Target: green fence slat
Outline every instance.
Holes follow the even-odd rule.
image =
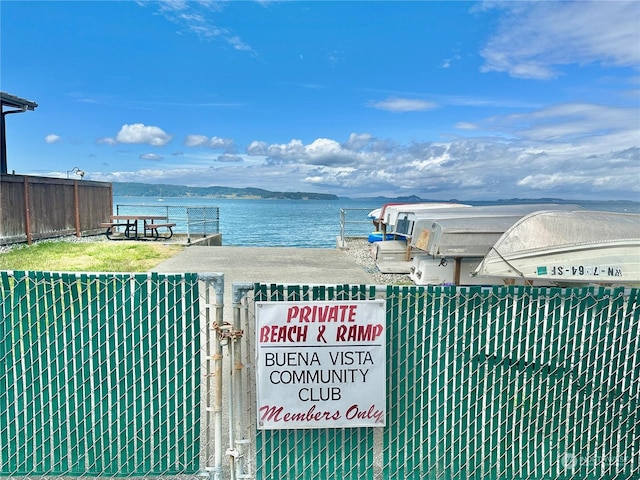
[[[7,447],[1,449],[3,471],[9,472],[16,471],[18,463],[16,443],[18,423],[18,404],[19,392],[18,379],[22,373],[18,371],[17,360],[20,356],[19,305],[17,300],[20,287],[20,272],[11,277],[6,272],[3,277],[3,286],[5,292],[3,300],[4,312],[3,318],[6,319],[6,340],[4,349],[7,368],[0,370],[0,374],[5,371],[6,379],[4,383],[6,389],[6,396],[8,411],[6,416],[1,417],[6,428],[0,429],[6,432],[7,442],[2,444]]]
[[[10,430],[12,415],[10,410],[14,404],[14,394],[13,387],[14,383],[12,354],[13,346],[13,337],[12,300],[12,279],[7,271],[0,271],[0,364],[4,366],[0,370],[0,445],[4,447],[0,449],[0,473],[8,470],[10,455],[9,443],[10,439]]]
[[[24,273],[20,274],[16,273],[16,286],[15,291],[17,307],[17,343],[18,349],[15,353],[17,382],[16,395],[17,412],[16,433],[18,444],[24,447],[15,449],[16,465],[16,470],[21,473],[31,471],[32,467],[32,460],[27,454],[27,449],[31,436],[28,407],[29,400],[28,395],[28,386],[31,379],[31,373],[29,369],[24,367],[18,360],[26,356],[30,347],[30,330],[28,294],[29,290],[29,276]]]
[[[154,276],[151,282],[171,286],[168,297],[173,306],[158,322],[152,322],[147,313],[136,307],[145,303],[146,287],[135,289],[130,275],[57,274],[46,272],[0,272],[1,319],[0,326],[0,363],[7,366],[0,372],[0,475],[134,475],[192,473],[199,469],[199,383],[200,379],[199,324],[197,305],[185,308],[185,301],[192,302],[199,297],[197,275],[191,275],[186,283],[181,277]],[[143,333],[150,323],[165,329],[165,366],[162,377],[143,373]],[[165,411],[165,419],[156,425],[161,431],[154,444],[150,436],[142,440],[144,421],[138,421],[138,415],[148,415],[142,392],[155,390],[167,392],[164,405],[157,405],[155,411]],[[156,463],[141,464],[135,456],[146,448],[151,453],[163,444]],[[196,412],[190,424],[178,418],[178,412]],[[178,441],[184,438],[196,440],[189,445]],[[160,402],[157,394],[150,402]]]
[[[180,391],[180,382],[178,365],[180,352],[184,351],[185,346],[180,320],[181,309],[178,305],[183,295],[181,278],[175,274],[167,278],[168,285],[172,293],[169,297],[170,305],[167,320],[167,332],[171,336],[167,351],[168,355],[166,372],[167,380],[166,422],[167,426],[167,450],[165,454],[167,465],[166,470],[175,473],[173,469],[176,462],[176,446],[178,442],[178,435],[177,426],[180,422],[176,417],[178,406],[177,396],[184,393]]]
[[[160,320],[157,324],[149,327],[158,329],[158,343],[159,355],[157,361],[157,370],[159,378],[164,378],[163,386],[154,381],[157,386],[154,389],[158,398],[158,416],[157,434],[158,438],[169,438],[169,409],[170,388],[169,377],[169,346],[171,342],[169,328],[173,305],[175,304],[175,293],[168,282],[162,285],[161,289],[164,299],[161,303],[159,319]],[[168,444],[160,445],[156,451],[158,468],[162,470],[168,469]]]
[[[47,350],[47,336],[46,331],[48,330],[47,301],[41,272],[31,272],[31,279],[32,285],[30,291],[31,303],[31,321],[33,332],[31,353],[30,358],[33,370],[32,391],[32,402],[34,410],[32,418],[35,425],[34,438],[34,445],[45,446],[51,434],[48,418],[44,413],[44,409],[49,402],[48,393],[50,382],[49,373],[44,360]],[[49,451],[49,448],[40,448],[34,457],[34,470],[46,471],[50,469],[50,456],[45,454],[45,450]]]
[[[147,275],[130,275],[127,282],[130,287],[131,302],[128,311],[120,318],[119,331],[119,345],[124,348],[120,365],[121,383],[125,386],[125,390],[121,395],[126,399],[117,429],[121,437],[132,439],[137,437],[139,441],[130,441],[122,446],[122,453],[126,467],[126,471],[152,471],[151,463],[145,463],[145,458],[151,454],[151,438],[144,429],[145,407],[143,392],[148,382],[142,363],[145,332],[151,328],[148,323],[149,319],[155,316],[149,309],[148,305],[153,297],[151,291],[159,281],[158,276],[152,277],[151,287],[147,288]]]
[[[624,291],[621,287],[612,291],[612,316],[615,322],[614,339],[612,347],[612,362],[609,381],[615,400],[610,403],[610,421],[608,427],[607,443],[604,448],[613,453],[616,458],[620,458],[633,447],[628,441],[627,435],[621,435],[618,442],[614,442],[617,426],[627,424],[628,416],[629,394],[624,384],[625,360],[628,356],[633,356],[633,350],[629,347],[633,340],[629,335],[631,329],[629,316],[625,314],[625,306]]]
[[[201,331],[199,301],[198,278],[197,274],[186,274],[185,279],[187,286],[185,296],[186,309],[183,313],[184,320],[188,326],[185,332],[186,337],[190,342],[190,347],[185,354],[190,358],[192,362],[185,362],[185,371],[187,390],[183,410],[186,411],[184,428],[186,432],[183,436],[182,456],[180,460],[181,464],[185,465],[185,471],[192,473],[198,471],[199,467],[200,444],[201,392],[200,370],[201,360],[201,348],[200,335]]]
[[[70,454],[64,434],[65,413],[64,407],[68,400],[66,394],[65,388],[67,384],[65,372],[64,353],[64,344],[59,344],[58,339],[63,337],[64,327],[62,320],[62,306],[60,300],[60,281],[59,276],[46,271],[43,275],[44,281],[48,283],[48,293],[51,304],[49,323],[48,361],[51,372],[51,398],[50,409],[52,433],[51,438],[52,449],[50,454],[53,456],[51,470],[57,470],[67,472],[71,470]]]
[[[623,322],[623,329],[626,334],[621,340],[624,346],[621,354],[623,359],[621,367],[624,372],[629,372],[632,378],[640,379],[640,358],[636,352],[640,346],[637,339],[640,334],[640,289],[633,288],[630,292],[627,300],[622,299],[624,307]],[[622,431],[626,433],[621,439],[619,452],[620,458],[625,458],[625,473],[630,473],[633,466],[633,457],[627,454],[634,449],[640,436],[640,422],[638,418],[640,410],[640,394],[634,383],[625,380],[621,380],[625,383],[623,392],[624,398],[623,408],[620,414],[620,423]],[[636,458],[634,467],[639,468],[640,461]],[[618,292],[623,298],[623,291]]]
[[[11,468],[13,455],[10,443],[14,438],[13,429],[15,425],[13,412],[15,407],[15,390],[14,359],[13,352],[15,343],[14,332],[13,299],[13,290],[14,280],[8,272],[2,271],[0,275],[0,314],[2,315],[0,323],[0,361],[5,367],[0,369],[0,443],[3,447],[0,451],[0,472],[6,472]]]

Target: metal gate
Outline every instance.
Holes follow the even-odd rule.
[[[639,290],[596,288],[571,289],[520,287],[471,288],[272,285],[234,286],[234,318],[223,338],[231,354],[229,387],[234,401],[228,445],[233,467],[229,478],[286,479],[507,479],[640,479],[640,309]],[[255,301],[365,300],[385,297],[387,308],[387,422],[384,428],[357,428],[290,430],[257,430],[255,399]]]

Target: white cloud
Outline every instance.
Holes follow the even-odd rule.
[[[268,147],[268,143],[261,141],[253,141],[247,146],[246,150],[247,154],[257,156],[262,155],[266,155]]]
[[[445,59],[442,63],[440,67],[441,68],[446,69],[451,68],[452,65],[457,62],[460,61],[461,57],[458,53],[450,58]]]
[[[216,137],[216,136],[210,138],[203,135],[188,135],[185,140],[185,145],[189,147],[208,147],[212,149],[221,149],[230,154],[235,148],[234,142],[232,139]]]
[[[118,143],[114,138],[110,137],[106,137],[98,139],[96,143],[100,145],[108,145],[112,146],[117,144]]]
[[[185,145],[189,147],[206,146],[209,140],[207,136],[201,135],[188,135],[185,140]]]
[[[369,134],[359,134],[351,133],[348,140],[343,146],[345,148],[352,151],[356,151],[361,150],[367,147],[375,139]]]
[[[115,138],[115,141],[119,143],[132,144],[146,144],[154,146],[164,146],[173,138],[157,126],[147,126],[140,123],[135,124],[126,124],[122,126]]]
[[[497,33],[488,41],[481,54],[485,61],[482,71],[505,72],[514,77],[540,79],[549,79],[560,75],[562,65],[598,63],[609,66],[640,67],[640,49],[638,45],[638,26],[640,22],[640,3],[633,1],[573,1],[551,2],[485,2],[485,9],[500,9],[503,13]]]
[[[275,144],[266,146],[266,154],[271,157],[286,160],[294,160],[304,154],[304,146],[301,140],[293,139],[287,144]]]
[[[62,142],[62,138],[59,136],[55,134],[50,134],[45,137],[45,142],[49,144],[53,144]]]
[[[148,154],[144,154],[140,155],[140,158],[144,160],[147,160],[158,161],[163,159],[163,157],[159,155],[152,153],[146,153]]]
[[[162,168],[98,175],[92,171],[92,179],[111,181],[137,181],[194,185],[220,184],[221,178],[227,186],[254,186],[270,190],[319,191],[347,196],[358,196],[415,194],[424,198],[445,199],[468,199],[531,198],[551,196],[572,199],[640,199],[639,167],[640,163],[640,138],[637,125],[637,110],[584,103],[565,103],[470,123],[460,122],[456,127],[468,130],[466,137],[444,142],[419,142],[399,143],[364,132],[351,133],[342,143],[332,138],[318,138],[306,142],[296,138],[284,143],[251,142],[241,156],[226,151],[219,155],[209,151],[188,152],[176,163]],[[223,138],[203,137],[191,138],[191,142],[205,146],[226,144]],[[471,136],[474,129],[490,136]]]
[[[232,154],[222,154],[218,156],[216,160],[219,162],[230,163],[239,163],[244,161],[244,160],[241,156]]]
[[[213,137],[209,141],[209,147],[215,149],[223,149],[230,152],[234,147],[234,142],[232,139]]]
[[[303,179],[304,183],[315,184],[321,184],[325,181],[324,177],[320,176],[309,176]]]
[[[478,125],[468,122],[458,122],[455,126],[455,128],[463,130],[474,130],[478,129]]]
[[[306,184],[345,195],[352,195],[356,192],[407,191],[423,196],[439,195],[443,198],[494,198],[527,197],[545,195],[591,198],[601,194],[613,198],[640,199],[640,184],[637,180],[640,161],[640,140],[637,129],[637,111],[633,109],[608,107],[585,103],[557,105],[516,115],[510,115],[472,124],[460,122],[457,128],[496,132],[490,137],[467,138],[448,142],[418,142],[403,144],[377,139],[368,133],[352,133],[344,144],[328,138],[320,138],[306,144],[299,140],[293,140],[286,144],[270,144],[255,141],[246,149],[249,156],[260,155],[265,157],[264,165],[278,170],[293,187],[296,177],[302,185]]]
[[[225,43],[236,50],[255,54],[254,50],[250,45],[243,41],[241,37],[227,29],[219,27],[215,19],[215,14],[225,8],[224,2],[204,0],[198,1],[174,0],[164,0],[159,2],[137,1],[140,5],[144,6],[148,4],[157,7],[158,11],[166,19],[180,28],[180,33],[185,32],[195,35],[202,40],[208,41],[217,40]]]
[[[429,102],[423,100],[406,98],[390,97],[385,100],[374,102],[376,101],[369,102],[367,105],[373,108],[394,112],[424,111],[433,109],[438,107],[435,103]]]
[[[624,144],[631,145],[640,143],[640,138],[638,128],[638,112],[637,108],[614,107],[584,103],[569,103],[552,106],[528,113],[507,116],[503,119],[518,135],[524,139],[536,141],[572,141],[576,144],[580,144],[582,139],[587,139],[592,149],[594,144],[601,144],[603,139],[611,146]],[[613,141],[616,136],[624,137]]]

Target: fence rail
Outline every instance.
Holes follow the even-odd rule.
[[[366,208],[340,208],[340,236],[339,241],[340,245],[345,245],[347,237],[358,238],[367,238],[373,226],[372,220],[366,217],[370,210]]]

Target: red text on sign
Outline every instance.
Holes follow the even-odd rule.
[[[301,326],[297,325],[287,326],[264,326],[260,328],[260,343],[301,342],[306,342],[307,336],[308,326]]]
[[[287,324],[293,321],[302,322],[354,322],[356,315],[357,305],[329,305],[325,306],[319,305],[311,306],[292,306],[288,308],[287,315]]]
[[[382,334],[384,327],[379,324],[374,325],[370,324],[365,325],[339,325],[337,328],[336,337],[336,341],[351,341],[355,342],[368,341],[374,341]]]

